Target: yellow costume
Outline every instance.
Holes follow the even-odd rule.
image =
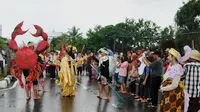
[[[60,66],[61,69],[58,73],[58,77],[59,75],[60,80],[56,82],[57,84],[57,85],[61,86],[63,90],[62,93],[63,96],[75,96],[75,82],[76,84],[75,77],[75,72],[76,74],[74,67],[75,62],[74,61],[71,57],[72,56],[66,55],[61,61]]]

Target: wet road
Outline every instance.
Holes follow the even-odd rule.
[[[136,102],[133,98],[127,95],[122,95],[124,99],[126,102],[124,103],[116,96],[114,92],[111,91],[111,98],[110,102],[107,102],[103,100],[99,100],[96,96],[98,95],[98,89],[95,80],[89,80],[87,76],[82,76],[78,83],[76,87],[76,96],[74,97],[62,97],[61,95],[60,88],[55,85],[55,81],[51,80],[47,78],[45,81],[45,87],[47,88],[48,92],[42,93],[44,92],[40,92],[41,98],[41,100],[36,100],[30,99],[32,100],[28,101],[25,99],[25,90],[20,88],[17,84],[17,87],[11,90],[7,91],[4,92],[4,96],[0,96],[0,112],[155,112],[157,111],[147,107],[147,104],[143,103]]]

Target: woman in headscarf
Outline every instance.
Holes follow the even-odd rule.
[[[177,112],[184,112],[184,103],[186,104],[189,102],[184,102],[184,100],[186,97],[184,91],[184,84],[181,78],[184,72],[184,70],[177,60],[177,58],[179,54],[175,49],[172,48],[168,51],[169,53],[167,58],[169,62],[169,65],[165,74],[164,75],[164,80],[161,85],[160,90],[162,92],[161,99],[160,112],[172,112],[170,111]]]
[[[61,86],[61,87],[63,91],[62,90],[62,95],[66,97],[67,96],[75,96],[75,82],[76,84],[75,77],[76,70],[75,67],[75,62],[73,58],[72,59],[73,54],[72,51],[72,47],[70,46],[69,45],[66,49],[65,55],[62,59],[60,65],[60,72],[59,70],[58,75],[60,79],[60,81],[57,81],[57,85]]]

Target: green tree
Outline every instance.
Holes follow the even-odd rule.
[[[126,18],[125,22],[121,22],[115,25],[108,25],[104,27],[96,27],[92,29],[89,29],[87,33],[87,48],[91,48],[92,49],[97,50],[102,47],[107,47],[115,51],[115,50],[121,52],[126,51],[131,49],[131,47],[140,48],[160,49],[161,43],[163,41],[169,40],[173,39],[174,33],[172,26],[167,27],[163,29],[162,29],[153,22],[142,19],[140,19],[137,21],[133,19],[130,19]]]
[[[186,44],[191,46],[192,40],[194,40],[195,44],[195,48],[200,50],[199,45],[200,47],[199,35],[200,25],[199,27],[200,20],[199,22],[198,17],[200,14],[200,1],[198,0],[191,0],[186,3],[184,3],[182,7],[178,10],[175,16],[175,22],[177,26],[176,40],[179,44],[182,43],[183,45],[187,45]],[[178,46],[181,47],[183,46]]]
[[[0,37],[0,49],[5,49],[7,47],[8,39],[3,37]]]
[[[57,50],[61,50],[61,43],[64,42],[66,44],[70,44],[70,40],[69,36],[65,33],[62,34],[62,35],[52,39],[50,45],[52,46],[50,47],[51,49],[49,50],[53,51]]]
[[[78,32],[80,31],[80,28],[77,28],[74,26],[70,29],[69,30],[67,33],[67,34],[69,37],[72,45],[75,45],[75,42],[78,37],[82,37],[82,33]]]

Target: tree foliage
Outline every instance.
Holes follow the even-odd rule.
[[[7,47],[8,39],[3,37],[0,37],[0,49],[5,49]]]
[[[154,49],[158,49],[162,48],[160,47],[162,43],[163,42],[167,40],[173,40],[174,34],[174,30],[172,26],[167,27],[163,29],[162,29],[155,23],[151,21],[147,21],[143,19],[136,20],[125,18],[127,19],[123,22],[118,23],[114,25],[107,25],[103,27],[99,25],[97,25],[93,28],[89,29],[87,33],[86,34],[86,38],[83,37],[81,32],[79,32],[79,28],[74,27],[65,33],[59,37],[52,40],[51,44],[53,44],[55,49],[59,50],[61,46],[61,42],[66,42],[64,43],[74,45],[79,49],[77,50],[81,51],[82,47],[85,46],[85,50],[88,50],[97,51],[99,48],[106,47],[114,51],[123,52],[132,49],[133,47],[136,48]]]
[[[159,49],[162,42],[162,41],[169,40],[173,40],[174,34],[174,29],[170,26],[163,29],[162,29],[153,22],[151,21],[145,21],[144,19],[140,19],[137,21],[133,19],[130,19],[126,18],[125,22],[122,22],[115,25],[108,25],[104,27],[100,27],[98,30],[94,28],[94,30],[90,29],[87,33],[88,48],[92,48],[96,50],[102,47],[107,47],[115,51],[119,51],[120,52],[129,50],[133,47],[137,48],[154,49]]]
[[[176,38],[176,42],[179,48],[181,48],[185,45],[189,45],[192,46],[192,39],[195,43],[195,48],[200,50],[199,46],[200,44],[199,34],[200,26],[199,27],[200,21],[198,17],[200,16],[200,1],[198,0],[190,0],[181,7],[180,8],[177,12],[175,16],[175,22],[177,26]]]

